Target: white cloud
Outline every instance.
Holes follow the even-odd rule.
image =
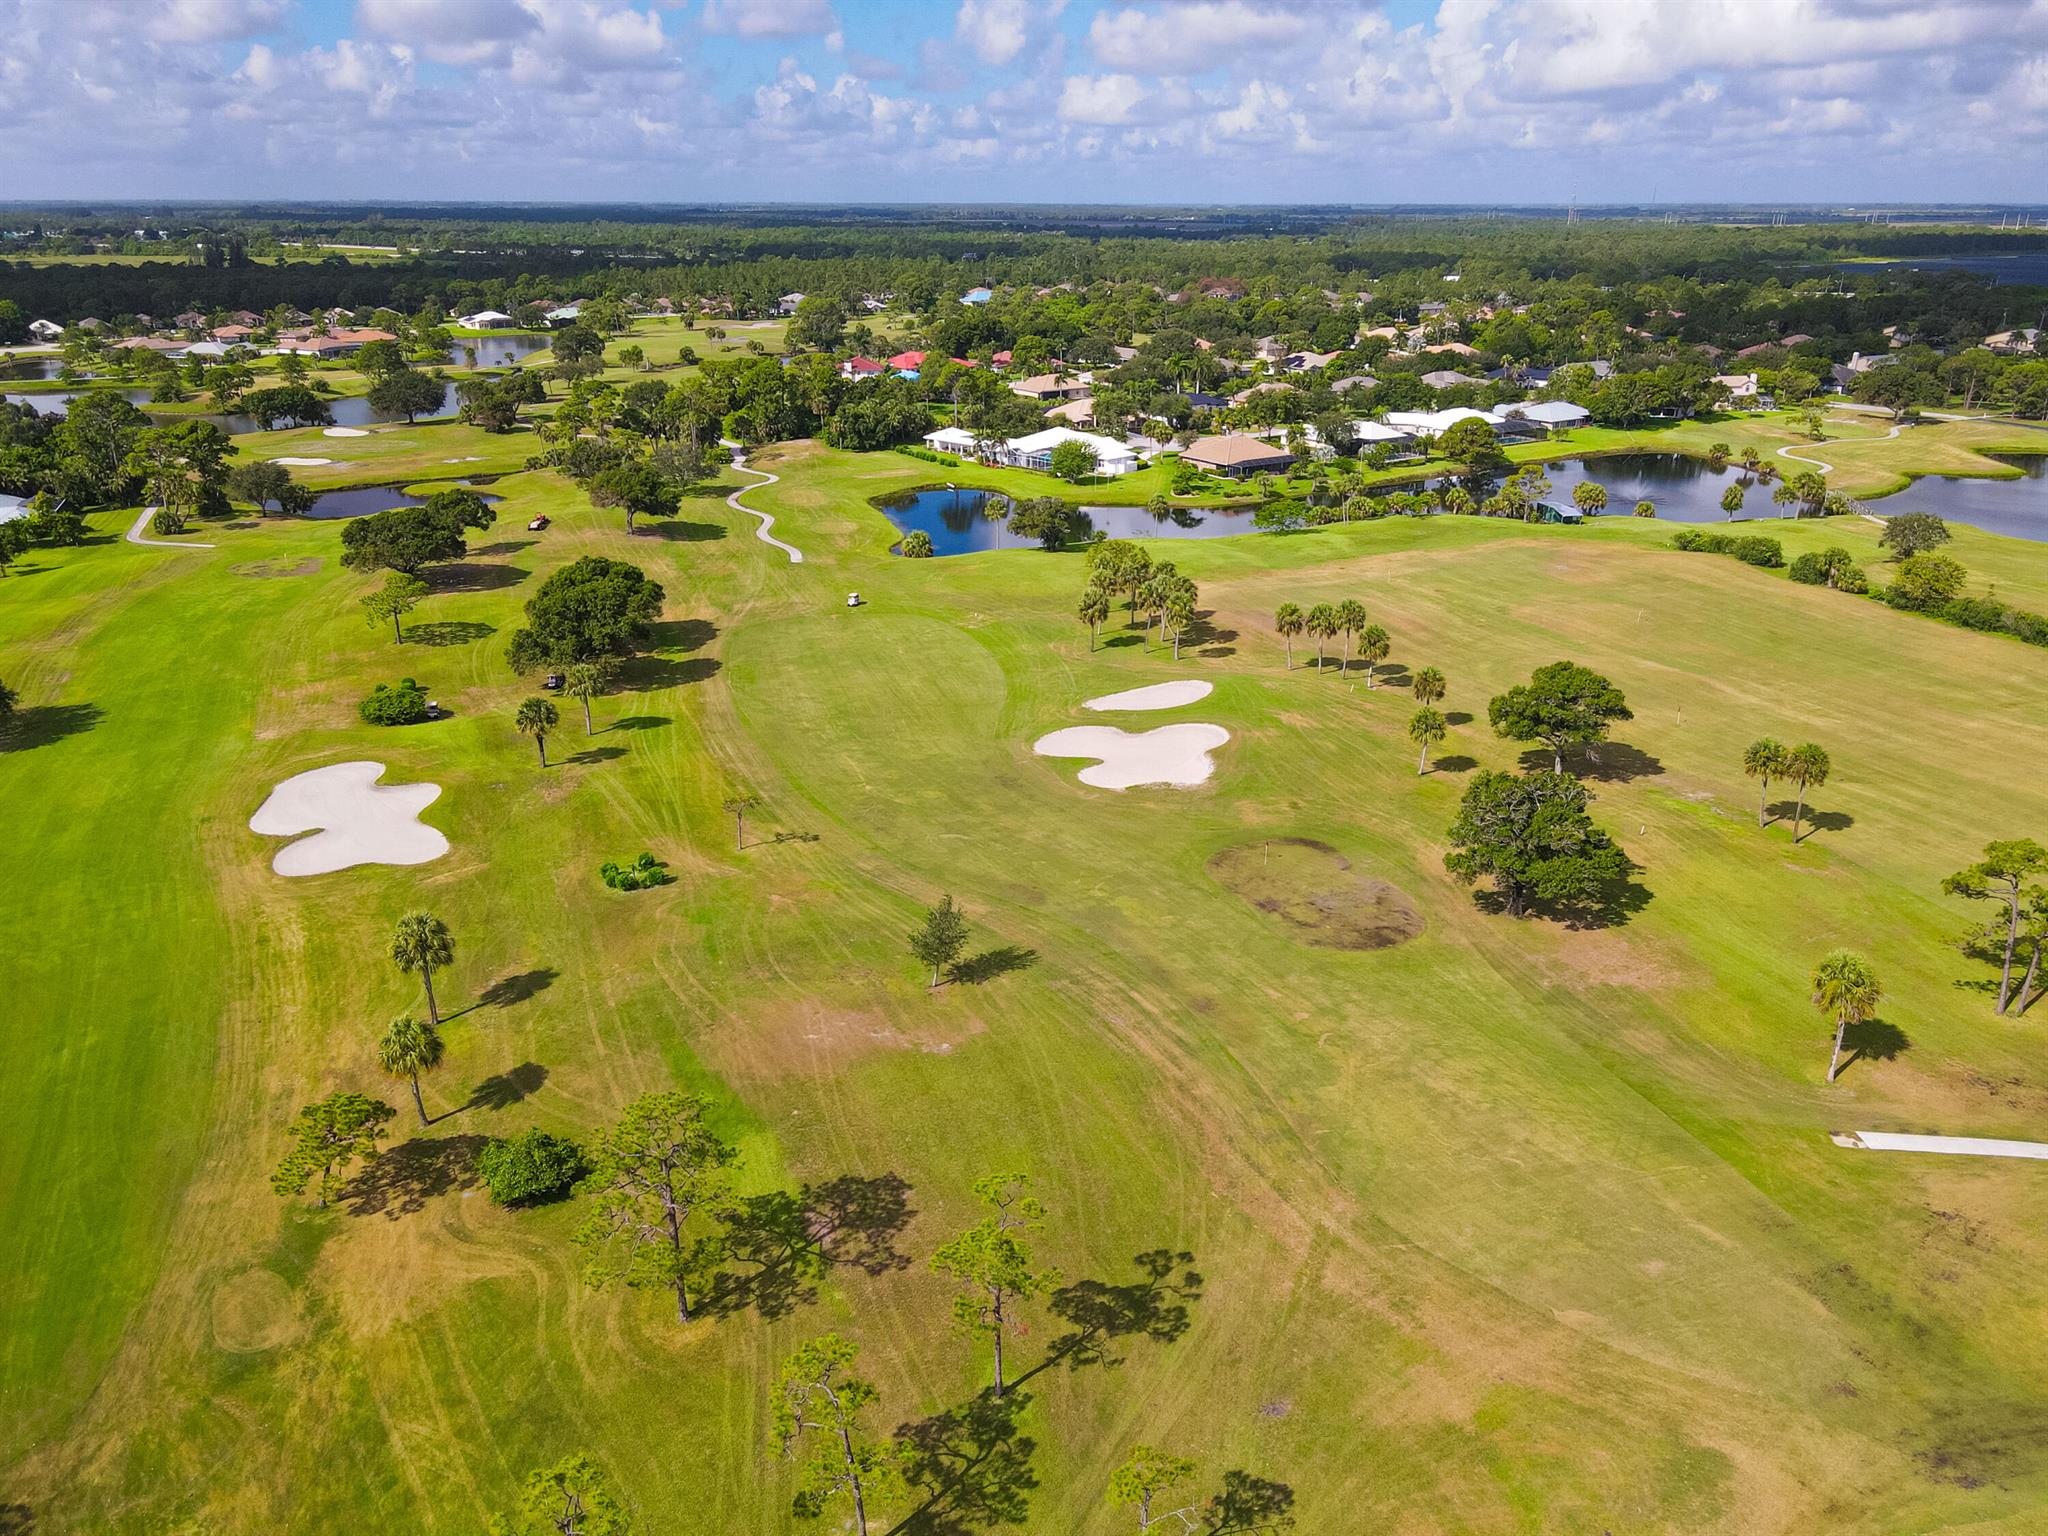
[[[286,10],[285,0],[161,0],[145,21],[144,32],[155,41],[176,45],[214,43],[248,37],[267,31],[278,23]]]
[[[955,18],[955,39],[985,64],[1002,67],[1014,61],[1035,37],[1044,37],[1065,7],[1066,0],[962,0]]]
[[[540,22],[532,10],[515,0],[357,0],[357,26],[372,37],[416,47],[422,55],[437,62],[458,65],[506,62],[512,45],[539,32]]]
[[[1310,14],[1236,0],[1194,0],[1147,10],[1134,7],[1095,15],[1089,30],[1089,44],[1098,59],[1109,67],[1147,73],[1190,74],[1242,62],[1247,51],[1285,48],[1305,41],[1319,25]]]
[[[749,38],[789,38],[832,33],[840,27],[830,0],[705,0],[703,23],[707,30]]]
[[[1060,118],[1069,123],[1112,125],[1131,121],[1135,110],[1147,99],[1147,87],[1134,76],[1126,73],[1095,76],[1075,76],[1067,78],[1057,109]]]

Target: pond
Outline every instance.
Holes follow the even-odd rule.
[[[317,496],[304,516],[317,520],[336,520],[349,519],[396,508],[424,505],[428,497],[408,493],[394,486],[372,486],[329,491]],[[481,498],[489,505],[502,501],[501,497],[485,495]]]
[[[63,362],[60,357],[48,355],[24,357],[8,357],[0,360],[0,380],[46,380],[56,378],[62,370]]]
[[[519,332],[503,332],[484,337],[455,338],[442,360],[449,365],[494,369],[517,366],[527,357],[550,346],[553,338],[549,335]],[[475,355],[473,364],[469,354],[473,350]]]
[[[2048,452],[2041,455],[1994,455],[1999,461],[2022,469],[2020,480],[1949,477],[1923,477],[1913,480],[1906,488],[1868,504],[1875,513],[1886,515],[1907,512],[1928,512],[1993,533],[2037,541],[2048,541]]]
[[[983,509],[991,503],[1007,506],[1009,499],[998,493],[972,489],[932,488],[878,498],[875,504],[902,533],[921,529],[931,538],[935,555],[952,555],[1002,548],[1022,548],[1027,542],[1008,532],[1006,524],[983,516]],[[1177,509],[1169,519],[1158,519],[1141,506],[1083,506],[1076,521],[1083,537],[1099,530],[1107,538],[1207,538],[1252,531],[1252,509]]]

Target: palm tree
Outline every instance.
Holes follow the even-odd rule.
[[[1092,584],[1084,590],[1077,608],[1077,618],[1090,627],[1090,647],[1091,653],[1096,647],[1100,623],[1106,621],[1110,611],[1109,597],[1101,587]]]
[[[1369,625],[1360,636],[1359,653],[1366,665],[1366,685],[1369,691],[1376,686],[1374,669],[1377,664],[1385,659],[1390,650],[1391,643],[1389,634],[1381,625]]]
[[[1287,602],[1280,605],[1276,613],[1275,628],[1286,643],[1287,669],[1292,669],[1292,639],[1301,634],[1305,627],[1305,615],[1297,603]]]
[[[989,495],[984,498],[981,508],[981,515],[995,526],[996,547],[1001,549],[1002,526],[1013,510],[1012,504],[1007,497]]]
[[[1795,844],[1800,840],[1800,824],[1803,814],[1804,795],[1809,787],[1819,787],[1825,784],[1831,771],[1831,761],[1827,752],[1818,745],[1808,742],[1792,749],[1787,757],[1785,770],[1798,786],[1793,833]]]
[[[443,1061],[444,1044],[436,1025],[419,1021],[409,1015],[403,1015],[393,1021],[378,1044],[377,1057],[380,1068],[394,1078],[409,1080],[421,1124],[427,1125],[419,1079],[420,1073],[438,1067]]]
[[[1363,604],[1355,599],[1345,599],[1337,605],[1337,621],[1345,642],[1345,656],[1340,675],[1348,670],[1351,646],[1355,636],[1365,630],[1367,623],[1367,613]]]
[[[541,766],[547,767],[545,744],[547,734],[558,724],[559,715],[555,705],[545,698],[534,696],[521,703],[515,715],[515,726],[520,733],[533,736],[537,742]]]
[[[1441,495],[1441,504],[1445,514],[1458,515],[1471,515],[1476,509],[1476,502],[1470,491],[1462,486],[1454,486]]]
[[[1336,634],[1338,625],[1337,612],[1333,605],[1319,602],[1309,609],[1305,619],[1305,626],[1309,634],[1316,639],[1317,667],[1319,675],[1323,667],[1325,641]]]
[[[1831,1083],[1836,1079],[1847,1028],[1851,1023],[1861,1023],[1873,1017],[1882,995],[1882,987],[1874,971],[1862,957],[1850,950],[1833,950],[1814,970],[1812,1001],[1821,1012],[1835,1020],[1836,1028],[1827,1079]]]
[[[1647,498],[1636,502],[1633,508],[1633,516],[1640,518],[1654,518],[1656,514],[1655,503]]]
[[[1800,497],[1797,491],[1793,489],[1789,482],[1781,482],[1772,493],[1772,501],[1781,508],[1787,508],[1799,502]],[[1791,514],[1781,513],[1781,517]]]
[[[736,817],[736,851],[744,849],[744,822],[747,811],[760,806],[760,796],[747,792],[736,792],[725,797],[721,805],[726,813]]]
[[[1576,507],[1584,513],[1596,515],[1605,509],[1608,503],[1608,491],[1597,482],[1583,481],[1573,488],[1572,498]]]
[[[1434,667],[1426,667],[1417,672],[1413,677],[1412,690],[1419,705],[1433,705],[1446,697],[1447,685],[1443,672]]]
[[[571,664],[565,671],[564,690],[582,703],[587,737],[592,732],[591,699],[608,687],[615,670],[615,663],[609,658]]]
[[[455,947],[451,932],[443,921],[436,916],[422,911],[409,914],[400,919],[395,929],[390,957],[403,973],[420,973],[425,990],[431,1024],[438,1029],[439,1019],[432,979],[433,971],[451,964]]]
[[[1432,707],[1424,706],[1411,718],[1408,728],[1409,738],[1420,745],[1421,752],[1418,770],[1418,777],[1428,772],[1430,747],[1444,740],[1447,733],[1447,723],[1444,716]]]
[[[1731,520],[1742,509],[1745,496],[1745,486],[1738,482],[1727,486],[1720,499],[1720,506]]]
[[[1753,742],[1746,750],[1743,757],[1743,767],[1746,775],[1762,780],[1758,819],[1759,828],[1767,825],[1768,786],[1772,777],[1786,775],[1789,770],[1790,751],[1775,738],[1765,737]]]

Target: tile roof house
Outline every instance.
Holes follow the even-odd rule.
[[[872,379],[880,377],[889,370],[886,364],[864,356],[857,356],[840,362],[839,369],[841,377],[850,380]]]
[[[1236,479],[1259,473],[1284,471],[1294,463],[1294,456],[1283,447],[1251,436],[1233,435],[1202,436],[1182,450],[1181,460],[1206,472]]]
[[[1010,386],[1013,393],[1025,398],[1040,400],[1068,400],[1077,399],[1090,393],[1090,381],[1086,375],[1069,376],[1064,378],[1051,374],[1041,374],[1014,382]]]

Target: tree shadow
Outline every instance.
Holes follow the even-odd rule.
[[[437,621],[409,626],[405,632],[405,643],[433,647],[443,647],[469,643],[486,638],[495,633],[495,626],[473,621]]]
[[[792,843],[815,843],[821,840],[820,833],[784,829],[776,831],[771,838],[755,840],[771,846]]]
[[[28,1504],[17,1502],[0,1503],[0,1536],[30,1536],[36,1526],[36,1517],[32,1508]]]
[[[659,522],[640,524],[635,532],[672,542],[701,542],[721,540],[727,537],[727,529],[721,525],[676,519]]]
[[[976,985],[985,983],[1007,974],[1028,969],[1038,962],[1038,953],[1033,949],[1012,945],[996,947],[958,961],[948,968],[947,978],[950,982]]]
[[[1596,894],[1588,900],[1552,903],[1533,903],[1531,909],[1536,915],[1549,917],[1574,930],[1601,929],[1623,926],[1647,906],[1654,894],[1632,876],[1635,866],[1631,866],[1631,875],[1603,883]]]
[[[1238,1536],[1243,1533],[1289,1530],[1297,1523],[1292,1511],[1296,1496],[1289,1485],[1238,1470],[1226,1471],[1221,1491],[1210,1500],[1203,1513],[1201,1525],[1197,1529],[1205,1536]]]
[[[619,730],[632,731],[640,731],[660,728],[672,724],[672,717],[649,715],[635,715],[618,718],[612,721],[605,729],[609,731]]]
[[[702,619],[656,621],[648,625],[646,649],[651,652],[666,652],[673,651],[687,653],[701,649],[718,635],[717,625]]]
[[[776,1319],[816,1299],[816,1281],[834,1267],[849,1267],[871,1276],[905,1269],[911,1261],[894,1243],[914,1214],[908,1182],[893,1173],[871,1178],[848,1174],[791,1193],[783,1191],[744,1198],[721,1216],[728,1258],[754,1267],[745,1274],[719,1273],[712,1283],[704,1305],[715,1316],[752,1308],[765,1319]]]
[[[1899,1027],[1879,1019],[1870,1019],[1848,1025],[1843,1040],[1845,1054],[1837,1073],[1837,1077],[1855,1062],[1866,1060],[1885,1062],[1891,1061],[1911,1048],[1912,1041]]]
[[[538,540],[504,540],[473,549],[469,553],[481,557],[503,557],[518,553],[535,546]]]
[[[105,710],[94,704],[35,705],[19,709],[0,726],[0,752],[24,751],[47,745],[94,728],[105,718]]]
[[[513,586],[527,579],[530,573],[521,568],[506,565],[458,562],[427,568],[424,578],[435,591],[447,593],[495,591]]]
[[[1412,686],[1412,676],[1404,663],[1380,663],[1375,666],[1372,675],[1375,688],[1385,688],[1404,691]],[[1363,672],[1363,663],[1357,663],[1358,669]]]
[[[906,1477],[924,1496],[924,1502],[889,1529],[888,1536],[967,1536],[990,1526],[1023,1525],[1029,1517],[1030,1494],[1039,1486],[1031,1465],[1037,1447],[1034,1439],[1020,1432],[1017,1424],[1032,1398],[1014,1387],[1000,1398],[986,1390],[969,1402],[919,1421],[899,1426],[894,1437],[903,1454]]]
[[[1479,761],[1469,755],[1453,754],[1432,759],[1431,766],[1432,772],[1438,771],[1455,773],[1469,771],[1480,766]]]
[[[515,1106],[538,1092],[549,1076],[546,1068],[536,1063],[527,1062],[480,1081],[473,1089],[469,1099],[461,1108],[476,1108],[499,1111]]]
[[[1141,636],[1133,631],[1103,638],[1100,643],[1100,649],[1119,648],[1142,644],[1143,640]]]
[[[1094,1365],[1113,1368],[1124,1362],[1116,1347],[1122,1341],[1141,1338],[1160,1345],[1174,1342],[1184,1334],[1190,1322],[1190,1305],[1201,1298],[1204,1283],[1189,1251],[1161,1248],[1136,1254],[1133,1259],[1144,1278],[1123,1285],[1095,1279],[1081,1279],[1052,1292],[1048,1309],[1069,1326],[1069,1331],[1052,1340],[1044,1359],[1016,1380],[1020,1383],[1059,1362],[1071,1369]]]
[[[541,967],[507,976],[493,982],[483,989],[478,998],[479,1004],[504,1009],[528,1000],[547,988],[558,978],[559,972],[551,967]]]
[[[1567,768],[1582,778],[1598,782],[1626,782],[1636,778],[1661,775],[1666,771],[1660,759],[1626,743],[1606,741],[1594,745],[1567,750],[1564,757]],[[1536,747],[1521,753],[1518,760],[1524,772],[1548,771],[1553,763],[1553,754],[1548,747]]]
[[[435,1197],[475,1186],[475,1162],[491,1138],[482,1135],[468,1134],[437,1138],[417,1137],[384,1151],[352,1177],[340,1193],[340,1203],[354,1216],[384,1215],[388,1220],[417,1211]]]
[[[1471,724],[1474,718],[1471,713],[1464,711],[1448,711],[1443,714],[1446,724],[1451,727],[1457,727]]]
[[[596,746],[585,748],[573,754],[560,758],[559,763],[585,765],[612,760],[626,755],[627,748],[619,746]]]
[[[1835,811],[1817,810],[1810,805],[1805,808],[1801,819],[1799,841],[1803,842],[1815,831],[1844,831],[1856,824],[1854,817],[1846,813]],[[1787,800],[1770,805],[1765,812],[1772,822],[1790,822],[1797,807],[1796,801]]]

